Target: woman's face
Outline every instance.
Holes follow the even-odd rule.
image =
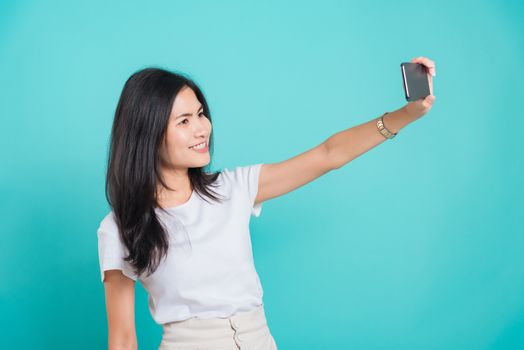
[[[203,107],[197,98],[193,90],[188,87],[184,87],[178,94],[174,100],[166,133],[166,138],[164,141],[161,152],[164,167],[170,169],[180,169],[202,167],[206,165],[210,162],[210,157],[208,144],[212,127],[211,123],[204,114]],[[204,147],[200,149],[189,148],[201,143],[205,143]]]

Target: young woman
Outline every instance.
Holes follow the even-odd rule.
[[[405,126],[427,113],[433,105],[432,76],[436,73],[433,61],[420,56],[411,61],[427,66],[431,95],[373,120],[335,134],[319,145],[286,161],[272,164],[257,164],[214,172],[204,171],[210,163],[213,143],[211,114],[202,90],[188,77],[157,68],[149,68],[136,72],[126,82],[118,103],[112,129],[106,183],[106,195],[112,210],[101,222],[97,232],[101,277],[104,284],[109,333],[109,349],[137,349],[134,315],[134,288],[137,278],[147,291],[149,308],[155,322],[163,326],[163,334],[159,349],[277,349],[276,343],[267,325],[262,298],[263,290],[253,262],[249,226],[251,215],[259,216],[263,202],[294,190],[330,171],[341,167],[394,135]]]

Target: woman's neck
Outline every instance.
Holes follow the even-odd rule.
[[[173,207],[187,202],[191,196],[193,190],[189,178],[187,168],[185,172],[173,171],[166,172],[162,175],[165,183],[171,190],[164,188],[160,183],[157,192],[157,201],[159,206],[164,207]]]

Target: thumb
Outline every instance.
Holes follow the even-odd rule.
[[[428,95],[424,100],[425,104],[427,104],[431,106],[435,100],[436,99],[434,95]]]

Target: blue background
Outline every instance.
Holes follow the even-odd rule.
[[[261,216],[250,221],[256,265],[262,281],[267,321],[280,349],[524,349],[524,230],[522,225],[524,158],[522,151],[523,113],[524,6],[519,1],[394,1],[345,2],[341,1],[238,1],[88,2],[3,0],[0,6],[0,213],[0,346],[4,349],[102,349],[108,345],[103,285],[99,278],[96,228],[109,209],[104,196],[104,179],[109,135],[116,103],[125,81],[134,71],[153,65],[188,73],[205,90],[214,120],[215,152],[211,169],[286,160],[319,144],[335,133],[362,123],[405,105],[399,64],[419,55],[435,60],[437,73],[434,82],[435,105],[427,115],[406,127],[397,136],[342,167],[290,193],[264,203]],[[162,331],[149,314],[145,289],[137,284],[136,321],[139,349],[157,349]]]

